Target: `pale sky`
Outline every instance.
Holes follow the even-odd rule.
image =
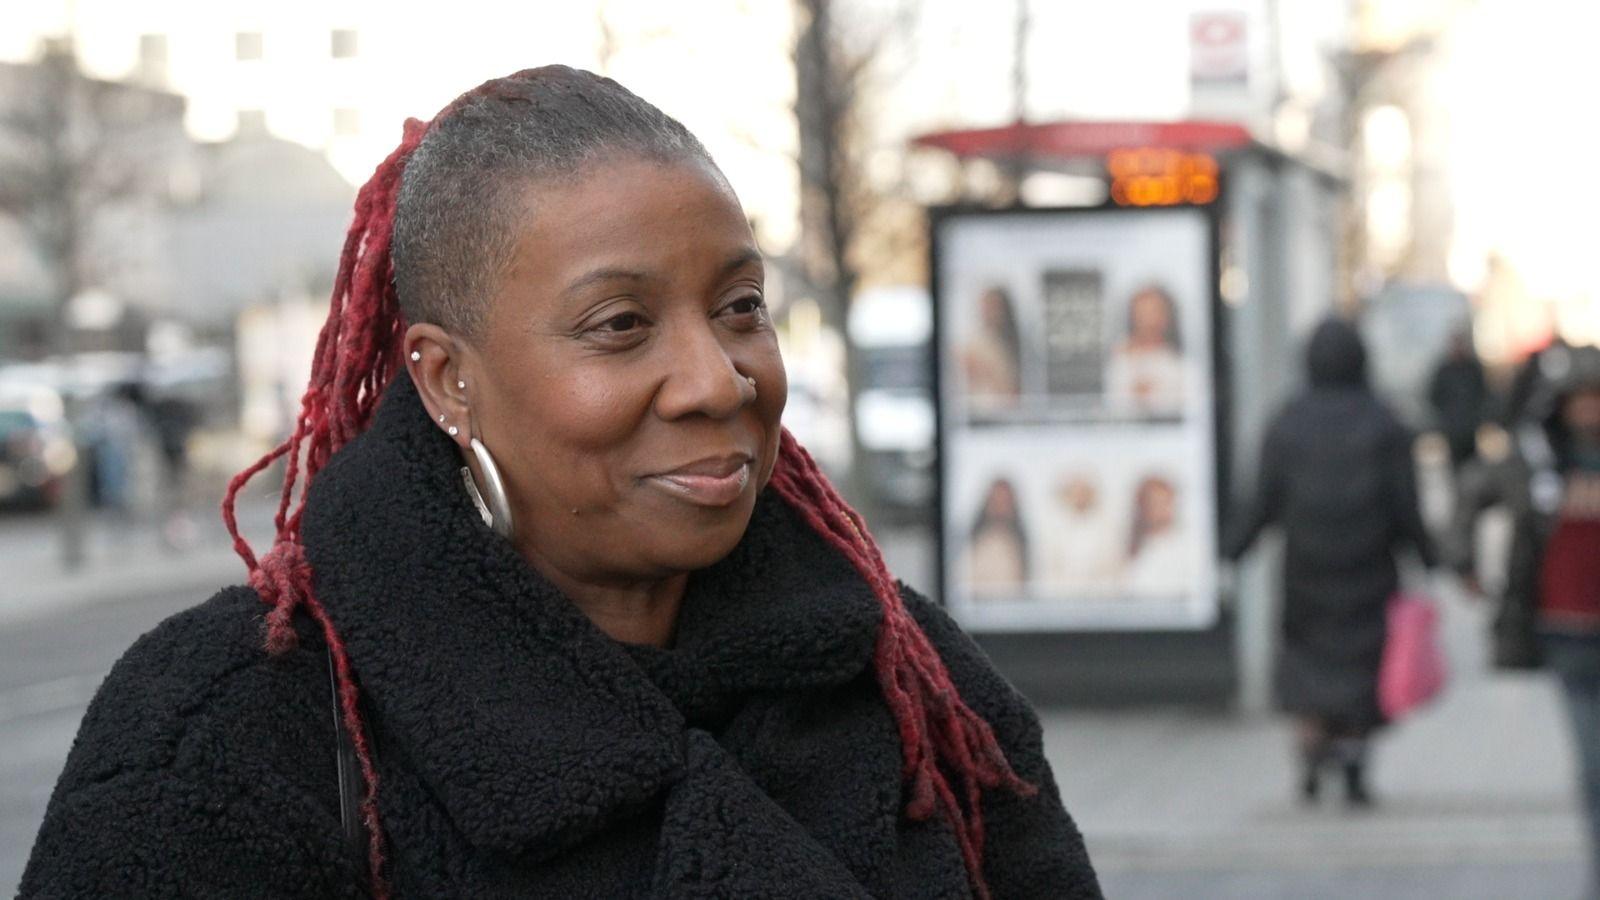
[[[1562,0],[1480,0],[1462,23],[1444,84],[1452,123],[1451,161],[1458,220],[1458,250],[1469,259],[1497,249],[1515,262],[1534,295],[1593,294],[1596,277],[1596,211],[1600,209],[1600,180],[1586,169],[1600,145],[1600,120],[1596,116],[1593,92],[1600,79],[1600,56],[1595,53],[1594,38],[1600,26],[1600,5]]]

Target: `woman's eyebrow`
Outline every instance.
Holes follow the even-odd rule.
[[[646,282],[659,279],[659,277],[643,271],[612,266],[605,266],[590,271],[571,282],[562,291],[562,295],[570,297],[585,288],[600,282],[615,280],[624,280],[638,282]]]
[[[573,296],[585,288],[600,282],[619,280],[638,282],[660,281],[661,277],[656,273],[617,266],[603,266],[592,270],[575,279],[562,290],[562,295],[568,297]],[[729,258],[718,271],[718,278],[725,277],[746,266],[763,264],[763,257],[759,250],[753,247],[745,247]]]
[[[759,250],[754,247],[745,247],[725,262],[719,273],[719,277],[726,277],[739,269],[752,264],[759,265],[764,265],[763,257]]]

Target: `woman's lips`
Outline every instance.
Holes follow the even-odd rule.
[[[722,465],[694,465],[670,472],[649,476],[645,479],[674,495],[695,504],[710,507],[723,507],[734,503],[744,492],[750,480],[751,464],[748,457]]]

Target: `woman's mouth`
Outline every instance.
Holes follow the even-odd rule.
[[[646,481],[675,496],[697,505],[709,507],[725,507],[735,502],[744,492],[750,480],[752,458],[745,453],[708,458],[662,473],[646,476]]]

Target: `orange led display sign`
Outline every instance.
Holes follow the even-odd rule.
[[[1218,197],[1218,163],[1210,155],[1165,148],[1131,148],[1112,151],[1107,157],[1107,170],[1110,177],[1110,198],[1117,206],[1146,207],[1209,204]]]

